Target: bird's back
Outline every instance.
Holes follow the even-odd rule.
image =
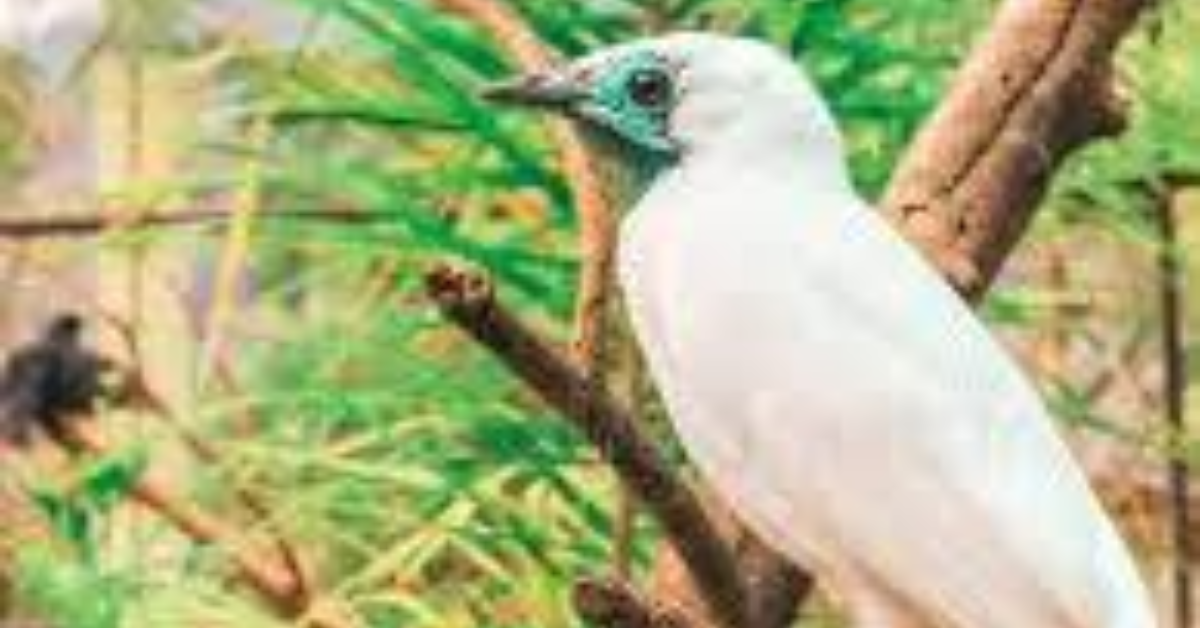
[[[1127,552],[1059,438],[1034,390],[978,321],[937,275],[845,187],[807,178],[786,162],[756,164],[754,169],[717,161],[680,167],[660,180],[622,227],[621,276],[638,334],[682,439],[697,464],[763,536],[833,579],[884,588],[941,625],[968,628],[1147,628],[1153,625],[1146,597]]]

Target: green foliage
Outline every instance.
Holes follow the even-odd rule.
[[[256,110],[274,116],[277,126],[269,157],[269,194],[273,207],[344,207],[387,215],[387,223],[368,229],[273,228],[260,236],[260,258],[281,267],[280,305],[310,313],[247,364],[256,396],[246,400],[260,423],[254,442],[229,444],[232,464],[280,499],[292,532],[328,553],[321,572],[373,626],[478,626],[575,625],[565,602],[573,575],[604,572],[612,536],[610,483],[575,436],[554,420],[493,363],[448,331],[426,307],[409,303],[421,270],[436,258],[456,257],[487,268],[510,293],[505,295],[557,336],[569,310],[574,271],[573,209],[541,128],[530,117],[499,114],[473,95],[480,84],[511,72],[507,61],[482,34],[421,4],[396,0],[345,0],[318,4],[332,45],[314,45],[286,61],[252,58],[243,67]],[[954,42],[938,50],[957,51],[982,7],[928,0],[945,19],[930,28],[927,13],[877,9],[865,2],[768,3],[688,2],[665,8],[646,3],[519,3],[542,36],[568,54],[661,28],[718,23],[732,32],[767,35],[807,58],[848,122],[863,185],[877,190],[907,135],[934,100],[954,54],[926,54],[919,41],[935,33]],[[650,535],[638,535],[639,564],[648,556]]]
[[[322,594],[365,627],[489,628],[578,625],[566,602],[573,577],[608,571],[615,484],[590,449],[487,356],[448,328],[418,294],[422,270],[436,260],[455,258],[489,269],[523,316],[554,338],[565,339],[577,268],[574,209],[544,129],[530,116],[500,114],[474,96],[480,84],[511,72],[512,64],[480,30],[414,0],[279,0],[311,17],[304,46],[286,53],[244,45],[218,69],[221,97],[202,123],[216,125],[194,157],[203,166],[160,185],[174,198],[197,204],[246,194],[245,164],[261,168],[261,210],[368,212],[380,221],[344,226],[255,222],[250,274],[254,302],[242,303],[228,329],[233,363],[200,362],[187,365],[201,376],[179,419],[218,448],[220,463],[168,462],[192,497],[257,538],[279,533],[308,557]],[[579,2],[513,1],[544,39],[565,55],[667,29],[710,28],[770,39],[798,56],[829,97],[848,135],[856,178],[864,191],[877,195],[904,147],[992,8],[992,1],[742,0],[614,0]],[[58,538],[24,557],[20,572],[23,600],[63,626],[94,628],[212,625],[279,626],[249,593],[228,584],[219,551],[191,546],[154,525],[114,541],[119,502],[148,462],[139,450],[93,463],[65,489],[50,483],[30,489]],[[1131,132],[1074,159],[1050,200],[1051,217],[1039,225],[1039,242],[1086,225],[1147,240],[1139,184],[1176,171],[1200,172],[1198,12],[1193,3],[1167,3],[1157,38],[1141,32],[1123,55],[1122,75],[1134,98]],[[1060,308],[1063,295],[1020,284],[990,302],[993,323],[1017,331],[1038,326]],[[1142,442],[1145,435],[1117,432],[1076,385],[1049,381],[1057,411],[1072,424]],[[118,29],[124,50],[160,45],[156,20],[172,19],[183,4],[173,1],[161,18],[137,12],[147,0],[131,0]],[[198,266],[207,272],[221,240],[202,235],[193,240],[157,235],[153,245],[200,246]],[[636,569],[645,570],[657,532],[641,522],[634,543]],[[270,507],[267,518],[237,502],[231,488],[250,490]],[[144,432],[156,455],[168,437],[152,429]],[[267,142],[246,139],[260,123],[269,130]],[[202,333],[197,354],[212,359]]]
[[[135,593],[126,580],[117,575],[105,574],[94,565],[77,563],[54,553],[37,548],[22,553],[17,569],[19,588],[17,594],[28,606],[55,624],[77,628],[121,628],[126,598]]]
[[[1167,3],[1150,20],[1149,27],[1135,34],[1126,45],[1118,73],[1118,85],[1129,105],[1130,117],[1128,131],[1111,140],[1097,143],[1061,174],[1052,202],[1061,210],[1060,219],[1078,222],[1097,221],[1136,240],[1148,241],[1147,185],[1152,187],[1173,176],[1200,173],[1200,133],[1193,122],[1200,113],[1200,64],[1196,60],[1194,34],[1200,26],[1200,11],[1187,3]]]
[[[116,505],[126,498],[138,480],[147,462],[144,451],[138,450],[105,458],[85,465],[70,485],[64,488],[47,485],[29,487],[28,491],[54,530],[64,540],[70,543],[81,556],[88,560],[93,560],[97,549],[95,536],[97,518],[102,518]]]

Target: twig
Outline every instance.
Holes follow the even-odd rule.
[[[220,520],[180,499],[164,486],[143,475],[131,489],[131,498],[162,518],[195,543],[214,546],[223,550],[233,564],[241,581],[260,594],[261,598],[282,614],[289,617],[305,617],[314,628],[345,628],[341,623],[325,617],[306,617],[312,601],[306,591],[275,563],[260,556],[249,548],[239,533]],[[94,431],[86,418],[68,422],[66,446],[100,456],[111,454],[111,450],[100,434]]]
[[[255,492],[235,482],[229,488],[230,493],[248,513],[262,521],[280,563],[286,572],[294,590],[293,596],[300,599],[308,599],[312,592],[312,586],[299,553],[276,522],[272,510]],[[185,447],[199,460],[214,467],[221,464],[221,457],[216,447],[188,428],[179,421],[177,414],[160,394],[153,390],[142,372],[136,371],[128,375],[127,395],[131,404],[145,406],[175,433]]]
[[[72,237],[94,237],[117,231],[140,230],[164,227],[204,226],[220,224],[231,219],[234,215],[229,210],[220,208],[201,208],[159,213],[146,213],[130,216],[113,216],[99,213],[39,217],[22,216],[10,217],[0,217],[0,239],[15,240]],[[356,225],[366,225],[395,221],[394,217],[379,213],[341,211],[276,210],[260,214],[259,219],[276,220],[285,220]]]
[[[426,291],[447,318],[496,355],[535,392],[574,424],[611,464],[629,488],[662,525],[672,546],[685,560],[709,610],[722,624],[731,628],[747,627],[746,592],[735,558],[694,493],[678,477],[621,404],[601,388],[591,385],[581,373],[524,325],[495,299],[491,283],[481,274],[441,267],[426,275]]]
[[[612,214],[599,171],[585,144],[568,121],[552,117],[547,117],[565,177],[570,187],[580,224],[578,243],[582,266],[578,280],[573,325],[572,357],[592,385],[603,385],[606,373],[606,333],[610,303],[610,284],[615,255],[615,229]],[[494,0],[436,0],[435,4],[484,28],[525,71],[538,71],[554,64],[554,55],[516,11]],[[622,484],[615,511],[616,528],[620,531],[632,527],[636,512]],[[625,537],[619,533],[613,544],[613,557],[618,573],[625,571]]]
[[[207,333],[203,339],[201,351],[202,381],[207,381],[217,356],[226,353],[226,326],[238,306],[245,273],[246,264],[252,253],[252,240],[261,206],[261,193],[264,165],[258,157],[248,157],[241,166],[230,222],[222,243],[205,326]],[[259,116],[250,122],[247,130],[251,151],[256,155],[264,153],[270,140],[272,128],[268,118]]]
[[[1180,250],[1175,212],[1175,191],[1169,186],[1158,186],[1152,193],[1153,219],[1157,228],[1158,287],[1162,336],[1163,388],[1164,418],[1171,445],[1166,468],[1170,535],[1172,550],[1173,609],[1176,628],[1189,628],[1193,625],[1194,613],[1191,566],[1192,548],[1190,533],[1188,465],[1182,454],[1182,446],[1186,441],[1186,412],[1187,370],[1184,338],[1182,270],[1179,261]]]
[[[583,262],[576,302],[575,318],[574,351],[578,363],[591,375],[603,361],[604,333],[609,296],[609,286],[614,254],[614,223],[599,171],[585,145],[569,122],[553,118],[548,119],[558,151],[563,171],[572,191],[574,204],[580,219],[579,247]],[[484,28],[514,59],[521,68],[527,71],[544,69],[554,64],[554,56],[519,15],[505,4],[491,0],[434,0],[435,5]]]

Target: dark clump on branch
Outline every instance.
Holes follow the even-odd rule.
[[[105,383],[105,376],[113,366],[109,360],[85,346],[83,342],[83,320],[75,314],[59,314],[49,322],[39,338],[13,351],[5,362],[0,379],[0,439],[19,445],[27,444],[35,433],[40,432],[60,442],[67,442],[67,428],[72,418],[90,412],[97,401],[108,392]]]

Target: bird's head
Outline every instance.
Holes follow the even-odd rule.
[[[757,41],[713,34],[679,33],[607,48],[555,68],[521,76],[491,86],[483,95],[497,102],[542,109],[568,116],[615,144],[622,155],[663,166],[706,151],[723,150],[759,154],[775,145],[796,148],[815,147],[834,151],[840,159],[840,139],[822,100],[793,61],[769,45]]]
[[[81,316],[73,312],[65,312],[57,315],[47,323],[43,335],[45,340],[52,343],[71,344],[78,343],[83,331],[84,323]]]

